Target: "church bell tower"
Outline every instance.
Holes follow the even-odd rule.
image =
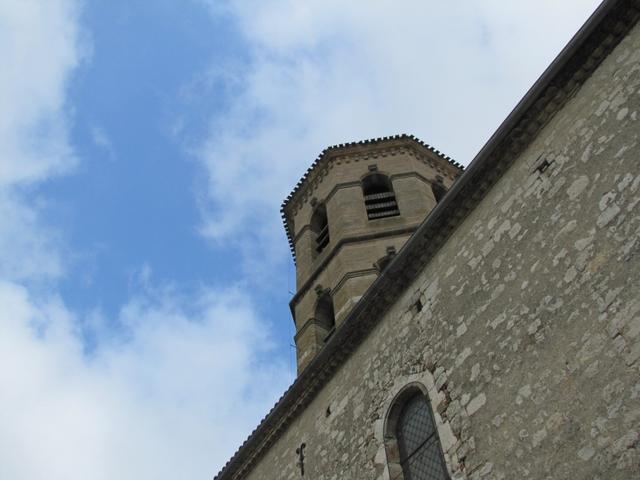
[[[283,219],[296,265],[296,293],[290,303],[296,329],[295,339],[297,354],[298,373],[302,371],[329,339],[364,293],[450,187],[463,169],[449,158],[412,136],[400,135],[329,147],[323,151],[284,202],[282,208]]]

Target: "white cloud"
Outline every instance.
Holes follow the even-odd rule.
[[[48,200],[37,193],[40,183],[70,171],[78,161],[68,138],[71,120],[66,96],[70,77],[86,52],[86,40],[80,35],[78,2],[67,0],[24,0],[17,2],[0,0],[0,263],[0,471],[0,478],[16,480],[67,479],[208,478],[222,465],[290,381],[286,368],[273,360],[267,365],[263,357],[271,354],[268,328],[257,318],[255,306],[237,289],[184,292],[175,286],[158,285],[146,264],[132,280],[132,295],[116,318],[110,318],[97,309],[87,314],[71,311],[59,294],[57,280],[70,273],[70,250],[62,233],[44,222],[43,208]],[[94,130],[94,141],[107,148],[109,138]]]
[[[69,170],[77,162],[68,140],[69,121],[65,99],[69,76],[87,52],[81,45],[81,37],[77,22],[78,10],[76,2],[68,0],[37,1],[26,0],[21,2],[0,1],[0,143],[0,278],[9,278],[23,281],[59,278],[64,272],[59,232],[44,227],[41,220],[41,210],[45,200],[34,195],[33,188],[34,182],[42,181]]]
[[[0,188],[0,278],[9,278],[22,281],[31,280],[52,280],[60,277],[64,271],[64,263],[60,252],[61,246],[60,234],[51,228],[42,225],[38,206],[26,202],[23,195],[9,189]]]
[[[2,68],[0,79],[0,103],[2,111],[0,118],[0,188],[43,179],[49,175],[67,170],[74,165],[75,159],[67,141],[67,122],[64,102],[68,76],[88,50],[81,47],[77,19],[77,2],[66,0],[23,0],[19,2],[4,0],[0,2],[0,61]]]
[[[180,298],[166,290],[155,292],[160,300],[143,296],[134,298],[124,307],[117,322],[123,329],[118,336],[102,338],[90,355],[85,355],[77,318],[54,296],[43,299],[33,298],[24,287],[3,281],[0,285],[0,303],[4,308],[0,331],[0,349],[4,357],[0,365],[0,424],[0,477],[13,479],[206,478],[228,458],[290,380],[282,374],[281,365],[263,366],[260,356],[269,351],[268,335],[244,295],[237,291],[204,290],[194,297]]]
[[[250,47],[251,61],[246,69],[221,73],[219,81],[230,81],[237,95],[228,113],[214,121],[208,138],[198,153],[209,175],[207,195],[203,200],[203,233],[216,242],[239,237],[253,239],[247,250],[250,258],[282,258],[284,242],[278,215],[279,205],[317,154],[327,145],[398,133],[413,133],[462,162],[467,163],[596,6],[597,0],[505,2],[429,2],[357,1],[317,0],[298,2],[293,0],[255,1],[238,2],[207,1],[213,15],[229,15],[236,21]]]

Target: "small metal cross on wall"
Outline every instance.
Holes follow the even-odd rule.
[[[301,476],[304,476],[304,450],[306,446],[306,444],[305,443],[301,443],[300,448],[299,446],[296,450],[296,454],[298,455],[298,461],[296,465],[300,468]]]

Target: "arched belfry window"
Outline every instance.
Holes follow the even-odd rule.
[[[328,244],[330,239],[329,234],[329,229],[326,208],[325,204],[320,204],[315,209],[312,215],[310,223],[311,231],[313,232],[315,245],[314,248],[316,254],[321,253]]]
[[[317,325],[326,330],[327,336],[325,339],[328,338],[335,328],[335,318],[332,298],[328,290],[326,290],[319,295],[315,311],[315,318]]]
[[[420,388],[413,387],[405,390],[396,400],[392,406],[387,421],[385,440],[391,480],[449,480],[446,466],[439,438],[436,424],[428,397]]]
[[[362,181],[362,186],[367,214],[369,220],[387,217],[395,216],[400,214],[391,182],[387,176],[380,173],[373,173],[366,176]]]

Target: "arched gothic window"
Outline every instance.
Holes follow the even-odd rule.
[[[420,388],[413,387],[407,389],[400,394],[392,406],[387,421],[385,440],[390,472],[391,480],[450,480],[447,471],[435,421],[428,398]]]
[[[328,290],[320,295],[317,302],[315,312],[315,318],[318,325],[325,330],[327,334],[325,340],[333,333],[335,326],[335,319],[333,303],[331,296]]]
[[[316,255],[323,251],[330,241],[329,230],[326,208],[325,204],[320,204],[315,209],[312,215],[310,223],[311,230],[313,233],[315,242],[314,251]]]
[[[367,214],[369,220],[387,217],[395,216],[400,214],[392,184],[388,177],[380,173],[373,173],[366,176],[362,181],[362,186]]]

